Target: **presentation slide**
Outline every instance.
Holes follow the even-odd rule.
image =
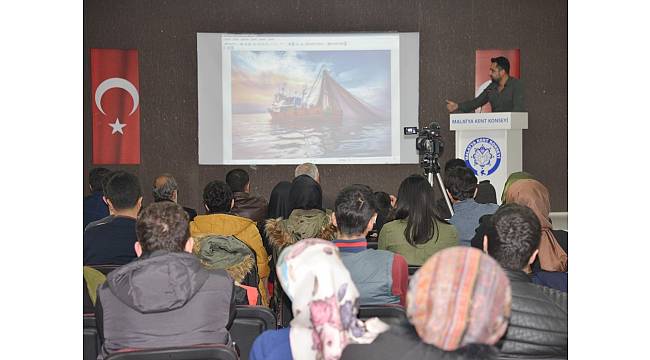
[[[285,34],[281,35],[209,34],[198,33],[197,39],[199,98],[199,164],[296,164],[307,161],[324,164],[351,163],[416,163],[415,147],[403,149],[411,139],[403,138],[402,126],[417,126],[418,71],[417,66],[408,70],[407,78],[415,78],[405,92],[416,100],[401,102],[403,69],[400,65],[403,33],[372,34]],[[417,34],[411,33],[407,48],[417,47],[419,40]],[[402,111],[402,106],[411,107]]]

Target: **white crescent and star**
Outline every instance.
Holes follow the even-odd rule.
[[[137,88],[132,83],[125,79],[121,78],[109,78],[100,83],[95,92],[95,104],[102,114],[107,115],[102,108],[101,101],[104,93],[113,88],[121,88],[129,93],[133,100],[133,106],[129,115],[132,115],[136,110],[139,104],[139,96]],[[117,118],[116,118],[115,122],[107,124],[112,128],[112,135],[118,132],[123,135],[123,128],[128,124],[121,124]]]
[[[112,133],[110,134],[114,134],[118,132],[121,134],[125,134],[123,132],[123,128],[128,125],[126,124],[122,124],[119,122],[119,118],[116,118],[115,122],[111,124],[112,123],[107,124],[112,128]]]

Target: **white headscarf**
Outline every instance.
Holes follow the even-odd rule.
[[[318,239],[304,239],[287,248],[280,254],[276,268],[279,280],[286,294],[292,301],[292,309],[294,317],[291,323],[290,335],[291,353],[296,360],[313,359],[334,360],[339,359],[344,348],[350,343],[369,344],[382,332],[388,330],[388,326],[375,317],[364,322],[357,318],[359,293],[339,256],[338,248],[330,242]]]

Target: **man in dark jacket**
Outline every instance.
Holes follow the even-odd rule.
[[[139,181],[135,175],[122,171],[118,171],[110,174],[108,178],[104,183],[104,200],[108,206],[110,215],[102,219],[92,222],[85,228],[83,238],[83,265],[102,265],[107,264],[122,265],[128,263],[137,257],[133,247],[136,241],[135,223],[137,215],[141,207],[142,199],[142,193]]]
[[[535,214],[527,207],[515,204],[505,204],[491,218],[483,246],[485,251],[501,264],[510,280],[512,292],[512,312],[509,326],[505,336],[501,339],[501,358],[568,358],[568,298],[566,293],[546,287],[533,284],[524,270],[529,270],[537,255],[541,232],[541,226]]]
[[[175,178],[169,173],[164,173],[166,174],[162,174],[155,179],[153,185],[152,194],[155,202],[168,201],[178,203],[178,184]],[[186,207],[182,207],[187,213],[189,217],[189,221],[193,221],[197,214],[196,210],[192,208]]]
[[[84,230],[89,223],[90,223],[101,219],[109,215],[108,207],[103,199],[103,183],[104,179],[110,172],[108,168],[99,167],[90,171],[89,176],[89,186],[91,194],[85,197],[83,201],[83,214]]]
[[[226,182],[230,187],[233,193],[234,201],[234,205],[231,210],[231,213],[243,217],[247,218],[255,222],[260,226],[265,219],[266,219],[268,204],[264,198],[254,196],[250,194],[250,179],[248,173],[242,169],[234,169],[227,173],[226,178]]]
[[[139,215],[136,227],[138,241],[134,244],[138,260],[112,271],[98,291],[96,315],[100,337],[104,339],[100,358],[122,349],[145,349],[203,344],[230,344],[230,338],[228,330],[235,313],[233,298],[233,281],[224,270],[206,271],[192,253],[193,241],[189,234],[187,213],[178,205],[170,201],[151,204]]]

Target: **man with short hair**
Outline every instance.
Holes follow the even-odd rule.
[[[231,210],[234,203],[233,194],[228,184],[218,180],[207,183],[203,193],[203,199],[207,215],[198,215],[190,224],[190,232],[193,237],[197,237],[201,235],[215,235],[234,236],[249,246],[255,254],[259,280],[259,287],[263,305],[268,306],[268,294],[266,289],[266,285],[270,272],[269,261],[269,257],[263,245],[261,236],[257,227],[256,223],[249,219],[231,214]]]
[[[449,222],[455,226],[458,231],[459,239],[459,244],[465,246],[471,246],[471,240],[475,234],[475,230],[479,225],[479,220],[483,215],[492,214],[498,209],[498,205],[494,204],[483,204],[477,203],[474,199],[478,191],[477,184],[477,179],[474,173],[470,168],[464,167],[456,167],[445,173],[444,185],[451,200],[454,213]]]
[[[159,176],[154,180],[152,192],[154,200],[154,202],[169,201],[173,202],[178,203],[178,186],[177,182],[173,176],[168,173],[164,173]],[[187,213],[191,222],[197,214],[196,210],[188,207],[182,207]]]
[[[109,264],[122,265],[128,263],[137,257],[133,247],[136,240],[135,225],[137,216],[142,204],[142,193],[139,181],[135,175],[122,171],[118,171],[111,174],[105,182],[104,189],[104,200],[108,206],[110,215],[102,219],[91,223],[85,228],[83,241],[84,251],[83,265],[100,265]]]
[[[319,171],[316,165],[312,163],[305,163],[298,165],[295,169],[294,173],[294,177],[297,177],[301,175],[308,175],[318,183],[320,183],[320,178]]]
[[[228,172],[226,176],[226,182],[230,187],[233,193],[234,205],[231,210],[232,213],[252,220],[261,226],[267,215],[268,204],[265,199],[250,194],[250,179],[248,173],[242,169],[235,169]]]
[[[446,99],[448,112],[457,112],[468,113],[490,101],[492,112],[526,112],[524,104],[524,92],[523,83],[518,79],[509,75],[510,65],[508,58],[501,56],[491,59],[491,65],[489,71],[492,82],[483,90],[479,96],[474,99],[465,102],[457,103]]]
[[[509,357],[532,358],[566,358],[568,354],[568,294],[563,292],[543,286],[533,284],[524,270],[530,271],[530,266],[537,256],[541,235],[541,224],[531,209],[517,204],[506,204],[490,217],[487,234],[484,238],[483,249],[501,264],[510,280],[512,292],[512,312],[508,329],[503,339],[501,354]]]
[[[400,255],[384,250],[367,249],[366,235],[373,227],[377,214],[374,194],[368,186],[362,185],[352,185],[343,189],[338,195],[335,202],[335,211],[332,215],[332,222],[337,228],[337,237],[333,242],[339,249],[341,259],[350,273],[354,282],[360,293],[360,304],[364,305],[371,304],[406,304],[406,294],[408,287],[408,266],[406,260]]]
[[[89,186],[91,194],[85,197],[83,201],[83,216],[84,230],[88,224],[92,222],[103,218],[109,215],[108,207],[103,199],[103,180],[110,172],[108,168],[99,167],[91,170],[89,174]]]
[[[133,245],[139,259],[113,271],[108,275],[107,280],[98,290],[96,315],[100,335],[104,338],[100,358],[124,349],[145,349],[206,344],[230,344],[228,329],[235,315],[233,299],[233,281],[224,270],[206,271],[192,253],[193,241],[189,234],[187,213],[178,204],[171,202],[158,202],[146,207],[137,219],[137,242]]]

